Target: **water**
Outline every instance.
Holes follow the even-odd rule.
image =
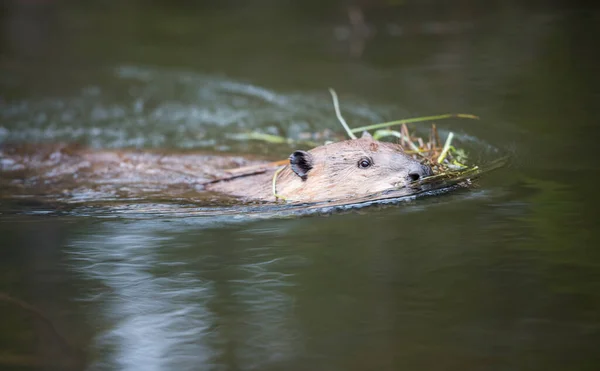
[[[345,116],[352,126],[406,117],[452,112],[477,113],[483,120],[438,122],[444,134],[452,130],[471,150],[473,162],[492,160],[497,154],[511,153],[511,165],[483,176],[475,188],[410,200],[399,204],[324,215],[268,218],[205,214],[202,204],[158,197],[123,204],[82,199],[63,202],[26,198],[0,200],[0,291],[26,302],[0,301],[0,369],[172,370],[440,370],[596,370],[600,361],[600,255],[597,225],[596,107],[598,100],[598,11],[550,1],[526,5],[514,1],[480,4],[434,2],[362,5],[369,28],[349,25],[345,2],[277,2],[198,4],[187,2],[96,2],[80,3],[8,1],[3,4],[0,82],[0,142],[80,142],[96,148],[201,149],[285,158],[294,148],[233,140],[225,134],[256,129],[296,137],[307,131],[338,130],[326,89],[332,85],[340,95]]]

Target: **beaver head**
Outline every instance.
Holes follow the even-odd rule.
[[[277,193],[291,201],[312,202],[364,196],[378,192],[393,189],[433,174],[431,169],[408,156],[398,144],[376,141],[366,132],[361,138],[339,142],[317,147],[308,151],[296,150],[289,156],[289,164],[276,179]]]

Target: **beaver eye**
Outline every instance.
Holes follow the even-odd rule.
[[[361,158],[363,159],[359,160],[358,165],[359,168],[365,169],[371,166],[372,164],[371,160],[367,158]]]

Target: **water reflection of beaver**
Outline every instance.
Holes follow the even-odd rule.
[[[204,190],[256,200],[275,201],[273,192],[274,166],[262,166],[265,162],[249,160],[243,157],[188,154],[158,154],[150,152],[98,151],[67,146],[48,150],[17,147],[4,148],[0,153],[0,164],[3,178],[13,185],[17,184],[21,189],[31,187],[48,193],[71,188],[113,185],[117,189],[145,189],[178,185],[193,185]],[[277,193],[292,202],[314,202],[359,197],[393,188],[432,174],[431,169],[406,155],[399,145],[375,140],[366,133],[362,138],[323,145],[307,151],[296,150],[290,155],[289,162],[281,172],[275,176]]]

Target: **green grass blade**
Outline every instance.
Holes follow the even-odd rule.
[[[423,122],[453,118],[475,119],[479,119],[479,117],[474,115],[468,114],[442,114],[444,115],[427,116],[393,121],[365,126],[351,129],[351,132],[355,133],[365,131],[388,128],[388,127],[398,125],[413,123]]]

